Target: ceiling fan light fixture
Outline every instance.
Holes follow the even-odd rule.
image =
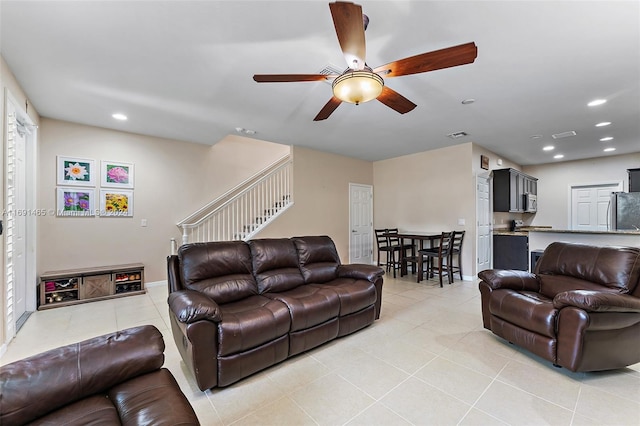
[[[378,74],[372,72],[371,68],[367,67],[360,71],[348,70],[334,80],[332,87],[334,96],[344,102],[352,103],[357,105],[361,103],[367,102],[377,98],[382,92],[384,81]]]

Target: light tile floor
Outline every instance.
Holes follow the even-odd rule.
[[[456,282],[443,288],[433,281],[413,282],[413,276],[395,279],[385,276],[381,319],[370,327],[312,350],[226,388],[200,392],[181,360],[172,338],[169,323],[166,285],[153,286],[143,295],[35,312],[10,344],[0,363],[4,364],[52,348],[106,333],[142,324],[153,324],[163,333],[167,348],[165,365],[174,375],[204,425],[502,425],[640,425],[640,364],[616,371],[584,374],[568,372],[511,345],[482,328],[479,293],[476,282]]]

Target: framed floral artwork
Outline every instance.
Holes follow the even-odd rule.
[[[94,201],[95,190],[88,188],[62,187],[57,187],[57,216],[70,216],[79,217],[94,216],[95,212]]]
[[[101,216],[122,217],[133,217],[133,190],[103,189],[100,192],[100,212]]]
[[[114,162],[108,161],[102,161],[101,166],[101,186],[104,187],[127,188],[134,188],[134,165],[129,163]]]
[[[62,156],[57,156],[57,184],[60,185],[87,186],[95,186],[97,171],[95,168],[95,161],[91,159],[86,159]]]

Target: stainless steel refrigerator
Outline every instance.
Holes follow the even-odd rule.
[[[610,205],[611,217],[611,229],[618,230],[640,230],[640,192],[634,192],[628,193],[619,192],[615,193],[612,193]]]

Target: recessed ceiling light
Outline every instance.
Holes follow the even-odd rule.
[[[606,148],[602,151],[607,152],[611,152],[616,150],[616,148],[610,147],[608,148]]]
[[[543,137],[543,135],[538,134],[530,136],[530,139],[539,139]]]
[[[564,155],[562,154],[558,154],[553,157],[555,159],[559,159],[564,158]]]
[[[551,145],[550,145],[543,147],[543,150],[546,151],[550,151],[555,149],[555,147]]]
[[[605,138],[601,138],[600,141],[603,142],[609,141],[615,139],[612,137],[603,137]]]
[[[597,99],[592,101],[587,104],[589,106],[596,106],[601,105],[607,102],[605,99]]]
[[[595,125],[597,127],[602,127],[607,126],[611,124],[611,122],[601,122]]]
[[[127,120],[127,116],[121,113],[116,113],[112,114],[112,116],[114,119],[125,121],[123,120]]]
[[[471,104],[475,102],[475,99],[471,98],[467,99],[466,99],[461,102],[464,106],[465,105]]]

